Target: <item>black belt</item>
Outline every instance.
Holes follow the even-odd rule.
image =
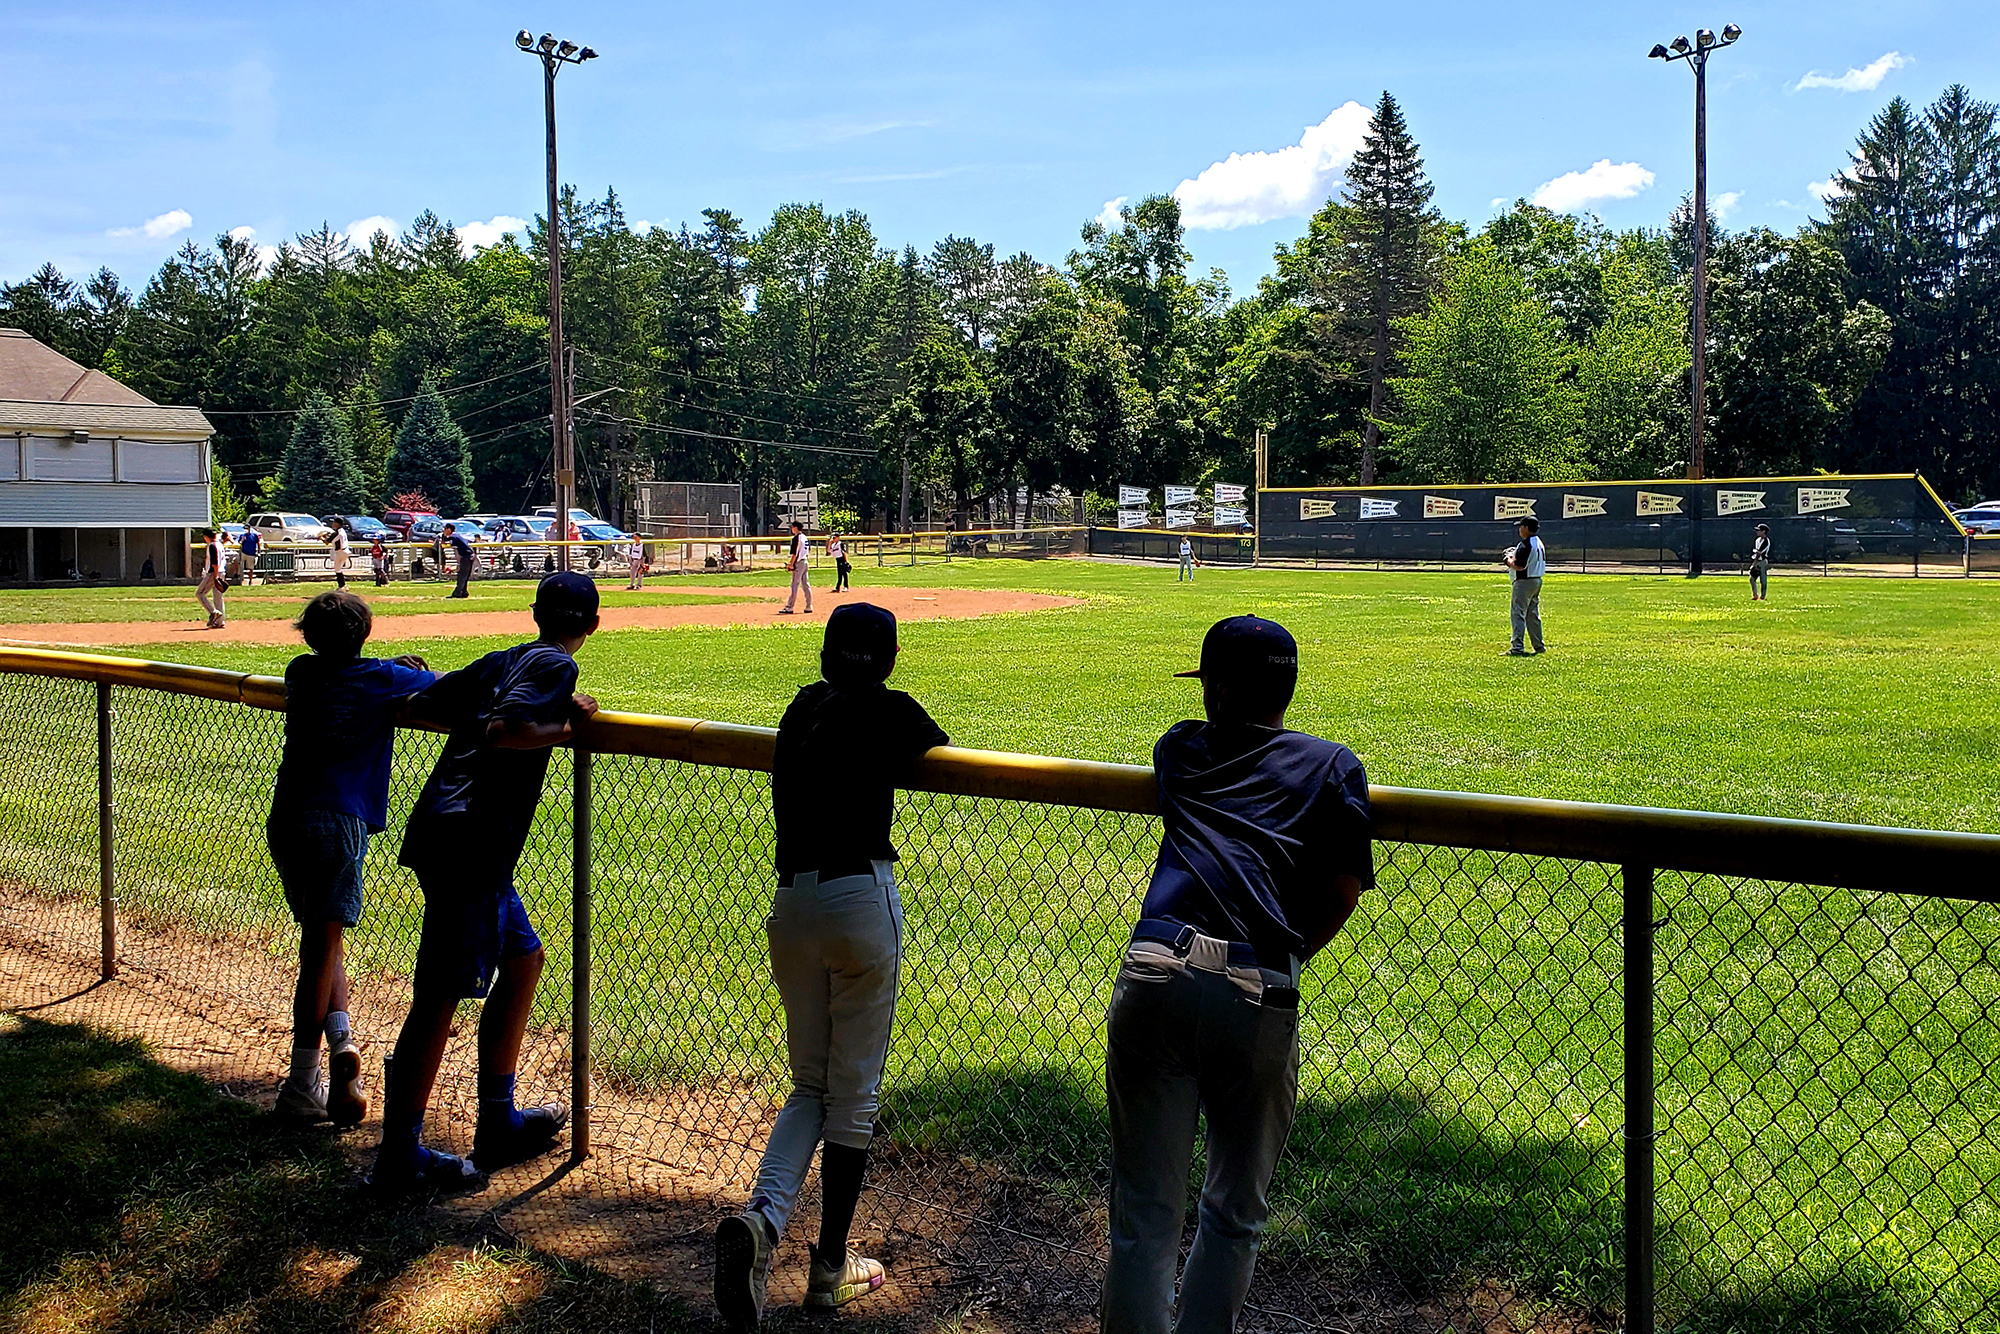
[[[832,864],[818,868],[816,872],[817,883],[822,884],[838,879],[859,876],[874,876],[874,864],[870,861],[858,861]],[[779,887],[792,888],[796,876],[816,873],[812,870],[802,870],[779,875]]]

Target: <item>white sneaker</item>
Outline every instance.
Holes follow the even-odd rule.
[[[840,1306],[880,1287],[885,1281],[885,1269],[879,1262],[861,1256],[850,1247],[845,1254],[843,1263],[839,1267],[823,1264],[815,1251],[811,1261],[805,1305],[814,1308],[832,1308]]]
[[[303,1124],[316,1124],[328,1120],[326,1101],[328,1086],[324,1071],[317,1073],[312,1088],[301,1088],[288,1078],[282,1085],[273,1111],[282,1118]]]

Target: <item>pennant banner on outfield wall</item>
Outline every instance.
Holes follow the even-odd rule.
[[[1963,555],[1966,540],[1939,499],[1917,474],[1735,479],[1699,482],[1655,480],[1468,486],[1286,488],[1260,492],[1260,544],[1264,559],[1496,565],[1523,518],[1535,519],[1551,561],[1560,566],[1684,569],[1696,560],[1726,568],[1746,561],[1760,523],[1770,526],[1775,564],[1834,566],[1936,563]]]

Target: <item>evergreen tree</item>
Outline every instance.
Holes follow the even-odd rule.
[[[392,441],[392,435],[376,397],[379,386],[372,379],[362,381],[357,390],[357,399],[349,411],[349,427],[370,513],[385,508],[389,493],[387,482],[387,463]]]
[[[426,376],[395,437],[386,472],[388,489],[393,493],[421,491],[437,505],[440,513],[456,518],[474,508],[474,489],[469,438],[453,420],[433,376]]]
[[[1394,97],[1385,90],[1372,117],[1363,144],[1348,167],[1346,185],[1337,207],[1336,246],[1332,264],[1320,274],[1319,302],[1335,316],[1329,333],[1365,360],[1368,401],[1359,462],[1359,479],[1363,486],[1375,482],[1382,423],[1389,410],[1388,391],[1397,367],[1397,319],[1422,311],[1437,280],[1446,231],[1418,150]]]
[[[366,495],[345,420],[323,391],[314,391],[305,410],[298,415],[283,457],[273,501],[279,508],[317,515],[359,513],[366,505]]]

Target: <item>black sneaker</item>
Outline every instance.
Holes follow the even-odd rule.
[[[435,1150],[424,1150],[425,1156],[421,1165],[413,1169],[406,1166],[386,1169],[379,1155],[375,1169],[363,1179],[363,1185],[381,1197],[393,1199],[417,1195],[474,1192],[484,1189],[487,1183],[486,1175],[465,1158]]]
[[[766,1300],[772,1245],[763,1215],[748,1210],[724,1220],[716,1230],[713,1288],[717,1310],[730,1334],[753,1334],[759,1327]]]
[[[480,1171],[489,1173],[540,1155],[554,1146],[555,1138],[567,1124],[569,1110],[560,1103],[521,1109],[522,1125],[518,1130],[483,1121],[476,1130],[471,1158]]]

